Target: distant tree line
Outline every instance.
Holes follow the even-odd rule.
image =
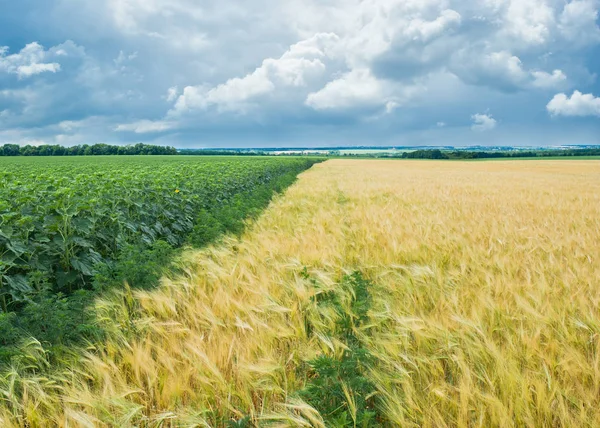
[[[173,147],[151,145],[140,143],[133,145],[121,146],[102,144],[87,145],[87,144],[68,147],[57,145],[43,145],[39,146],[10,144],[0,145],[0,156],[83,156],[106,155],[189,155],[212,156],[263,156],[271,154],[269,150],[219,149],[186,149],[178,150]],[[505,158],[544,157],[561,157],[600,156],[600,147],[587,148],[558,149],[519,151],[485,151],[425,149],[400,153],[371,153],[341,154],[335,151],[318,155],[320,156],[340,156],[380,158],[427,159],[482,159]],[[293,152],[285,155],[305,156],[305,154]]]
[[[402,153],[401,157],[407,159],[449,159],[449,156],[445,153],[438,149],[433,150],[419,150],[411,152],[406,152]]]
[[[227,150],[225,149],[221,150],[215,149],[181,149],[178,154],[185,155],[214,156],[260,156],[269,154],[265,151],[251,150],[239,150],[231,149]]]
[[[83,156],[106,155],[178,155],[176,148],[139,143],[134,145],[122,146],[103,144],[86,145],[88,144],[69,147],[65,147],[58,145],[51,145],[31,146],[33,145],[20,146],[16,144],[7,144],[0,146],[0,156]]]
[[[459,150],[444,152],[438,149],[432,150],[419,150],[411,152],[406,152],[401,155],[402,158],[409,159],[481,159],[504,158],[557,157],[600,156],[600,148],[586,148],[582,149],[548,150],[522,151],[497,151],[492,152],[482,151],[473,151]]]

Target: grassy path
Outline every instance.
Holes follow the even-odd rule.
[[[27,369],[17,367],[11,383],[0,385],[5,402],[0,407],[0,424],[63,426],[465,426],[595,426],[600,422],[600,163],[595,161],[436,162],[331,160],[302,174],[300,180],[272,204],[242,238],[188,254],[181,262],[182,276],[163,280],[160,290],[121,292],[97,304],[111,340],[87,352],[80,367],[47,380],[36,376],[36,366],[44,363],[33,345]]]

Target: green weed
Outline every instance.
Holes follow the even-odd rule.
[[[320,305],[329,305],[334,308],[338,316],[334,330],[328,333],[346,345],[341,355],[322,355],[308,362],[307,385],[298,394],[309,404],[319,411],[328,427],[368,427],[379,426],[381,419],[376,406],[377,393],[375,386],[368,378],[368,372],[373,363],[373,358],[368,349],[363,345],[357,332],[367,324],[369,319],[368,312],[371,305],[371,297],[368,289],[370,284],[359,272],[343,279],[340,291],[321,295]]]

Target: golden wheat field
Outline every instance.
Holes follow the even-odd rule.
[[[110,335],[107,343],[91,346],[72,369],[49,377],[38,376],[35,367],[45,363],[34,342],[29,346],[30,358],[13,370],[11,380],[1,392],[6,397],[0,410],[0,426],[269,426],[370,426],[479,427],[600,426],[600,161],[524,161],[458,162],[370,160],[329,160],[300,175],[298,182],[277,198],[241,238],[230,238],[204,250],[188,251],[179,262],[181,273],[165,280],[155,291],[122,291],[97,302],[98,313]],[[337,411],[347,419],[334,422],[306,398],[307,383],[319,384],[311,361],[324,356],[342,362],[352,352],[369,355],[369,364],[358,364],[363,381],[337,376],[342,393]],[[349,275],[359,272],[368,284],[369,306],[364,312],[356,303],[364,291],[343,285]],[[373,390],[366,398],[356,385]],[[366,410],[374,415],[367,423],[361,416]]]

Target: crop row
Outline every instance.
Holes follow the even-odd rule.
[[[200,212],[210,212],[221,207],[237,195],[244,194],[285,174],[298,173],[310,167],[316,161],[305,159],[239,158],[210,158],[161,157],[157,158],[107,158],[62,160],[43,163],[20,161],[0,163],[0,309],[5,313],[44,290],[67,293],[90,286],[98,266],[116,261],[126,245],[149,246],[158,240],[166,241],[173,247],[180,246],[195,226]]]

